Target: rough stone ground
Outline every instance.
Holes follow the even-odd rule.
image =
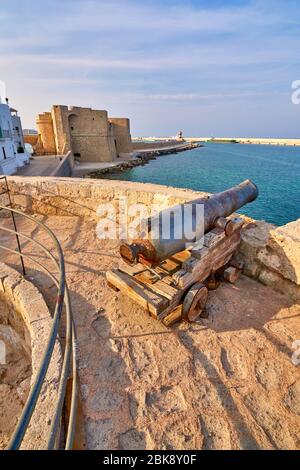
[[[18,176],[50,176],[52,173],[60,163],[61,156],[55,155],[51,155],[53,156],[33,157],[30,158],[30,164],[19,168],[15,174]]]
[[[211,292],[208,307],[210,318],[191,325],[183,323],[169,329],[147,316],[139,307],[108,288],[105,279],[105,271],[121,263],[118,253],[118,241],[97,240],[94,224],[78,217],[41,217],[57,235],[64,249],[68,279],[78,337],[79,359],[78,363],[86,437],[86,448],[94,449],[300,449],[300,366],[292,364],[293,342],[300,338],[300,306],[292,303],[290,299],[246,277],[242,277],[234,286],[224,283],[216,292]],[[56,290],[51,281],[36,268],[29,266],[28,275],[42,289],[47,303],[52,305]],[[47,237],[29,223],[19,221],[19,228],[46,243]],[[25,240],[22,249],[50,266],[44,255]],[[19,261],[14,255],[4,255],[5,260],[16,267]],[[0,233],[1,240],[13,245],[13,239]]]

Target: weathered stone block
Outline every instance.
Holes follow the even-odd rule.
[[[201,431],[204,437],[203,442],[202,449],[217,450],[229,450],[232,448],[230,435],[230,431],[227,421],[220,416],[204,415],[199,417]]]
[[[259,274],[258,280],[263,284],[269,286],[278,291],[289,296],[296,301],[299,301],[300,297],[300,287],[288,280],[283,278],[281,275],[268,269],[262,269]]]
[[[151,442],[150,437],[148,432],[139,431],[136,429],[131,429],[124,433],[119,435],[119,445],[120,449],[129,450],[142,450],[151,448]]]
[[[147,393],[146,398],[146,402],[150,410],[156,413],[170,413],[183,411],[187,411],[187,404],[181,390],[177,385],[173,387],[161,387],[160,389],[151,391]]]
[[[270,256],[265,257],[264,264],[279,272],[283,277],[299,285],[300,285],[300,219],[299,219],[284,226],[271,231],[268,243],[268,247],[270,248]]]
[[[283,401],[287,408],[293,413],[300,416],[300,379],[295,382],[289,387],[288,391],[285,396]]]

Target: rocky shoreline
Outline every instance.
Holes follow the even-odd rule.
[[[142,166],[148,163],[152,160],[156,160],[157,157],[164,155],[174,154],[185,151],[204,146],[203,144],[195,143],[187,143],[187,145],[178,147],[168,148],[163,148],[155,150],[143,151],[135,153],[135,158],[129,160],[121,163],[112,167],[108,167],[90,172],[86,177],[89,178],[101,178],[110,174],[120,173],[138,166]]]

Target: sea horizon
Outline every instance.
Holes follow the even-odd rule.
[[[300,150],[297,146],[261,145],[252,144],[248,145],[236,143],[220,143],[208,142],[202,147],[181,153],[161,156],[145,165],[133,168],[119,173],[109,174],[106,178],[111,179],[158,184],[212,193],[222,191],[246,179],[252,179],[259,189],[259,196],[256,201],[242,208],[240,212],[255,219],[264,220],[278,226],[294,221],[300,217],[300,195],[299,191],[300,171]]]

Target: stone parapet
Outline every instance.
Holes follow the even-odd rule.
[[[300,301],[300,219],[283,226],[279,227],[260,221],[249,223],[245,228],[242,235],[242,240],[237,257],[239,260],[243,261],[245,265],[244,270],[245,274],[251,277],[256,278],[262,283],[282,292],[287,293],[296,301]]]
[[[103,179],[93,179],[46,177],[9,177],[9,185],[14,204],[28,212],[46,215],[57,215],[87,217],[92,220],[100,220],[97,211],[100,204],[110,202],[118,212],[120,198],[126,197],[129,204],[142,203],[149,207],[156,206],[161,209],[199,197],[207,195],[207,193],[169,187],[158,185]]]
[[[83,217],[93,220],[98,221],[97,209],[101,203],[111,203],[115,207],[117,215],[121,198],[126,197],[129,204],[143,203],[148,207],[156,206],[159,210],[200,197],[208,195],[207,193],[169,187],[159,185],[100,179],[72,179],[52,177],[47,178],[37,177],[26,178],[18,177],[9,177],[9,182],[14,204],[29,212],[45,215],[58,215]],[[237,256],[245,265],[245,275],[258,279],[263,283],[283,292],[289,292],[292,297],[296,299],[300,298],[299,290],[300,280],[300,219],[281,227],[277,227],[262,221],[255,221],[245,217],[247,223],[242,236],[242,241]]]
[[[15,270],[0,262],[0,300],[4,301],[9,307],[9,314],[7,318],[1,318],[1,320],[12,326],[20,335],[24,340],[29,352],[31,351],[32,374],[31,379],[31,387],[36,377],[50,333],[52,325],[52,318],[43,297],[36,287]],[[57,395],[62,363],[61,347],[57,338],[48,370],[39,397],[38,401],[25,436],[21,448],[25,450],[39,450],[46,449],[48,435],[57,399]]]

